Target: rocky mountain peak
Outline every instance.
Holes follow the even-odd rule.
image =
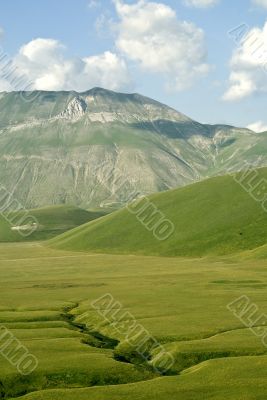
[[[75,98],[71,100],[67,107],[60,115],[61,118],[72,119],[76,120],[80,118],[85,114],[87,107],[87,105],[85,101],[80,97],[75,97]]]

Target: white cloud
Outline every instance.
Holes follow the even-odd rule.
[[[0,92],[9,92],[13,90],[14,90],[14,89],[11,84],[4,79],[2,78],[0,78]]]
[[[215,5],[219,3],[220,0],[184,0],[185,5],[198,8],[207,8]]]
[[[120,0],[114,0],[119,20],[117,28],[117,33],[116,46],[127,58],[135,62],[143,69],[150,72],[164,74],[169,88],[175,90],[182,90],[191,86],[195,80],[206,75],[210,68],[206,60],[207,56],[205,47],[204,32],[193,24],[185,21],[179,21],[174,10],[165,4],[152,2],[141,0],[134,4],[127,4]]]
[[[108,16],[104,16],[98,19],[95,28],[101,31],[107,24],[114,39],[115,51],[107,51],[98,55],[90,55],[85,58],[68,56],[64,45],[55,39],[37,38],[22,46],[12,62],[16,67],[16,75],[23,76],[23,81],[31,88],[43,90],[72,90],[83,91],[93,86],[99,86],[114,90],[129,90],[133,87],[127,64],[134,65],[139,70],[158,75],[164,79],[167,89],[175,91],[183,90],[192,86],[195,81],[207,75],[210,69],[207,60],[204,31],[192,23],[179,20],[174,10],[166,4],[153,2],[148,0],[140,0],[132,4],[127,4],[120,0],[113,0],[115,5],[118,18],[116,22],[110,20]],[[11,82],[0,80],[0,90],[21,90],[24,88],[11,88]],[[92,7],[99,1],[93,0]]]
[[[105,13],[102,13],[96,18],[94,26],[96,31],[98,35],[98,37],[105,38],[109,39],[113,30],[114,26],[114,21],[110,16],[108,13],[104,12]]]
[[[242,99],[256,93],[267,93],[267,22],[262,29],[257,27],[251,29],[241,41],[241,45],[234,50],[230,63],[231,71],[229,79],[229,87],[222,99],[229,101],[233,101]]]
[[[252,0],[252,2],[255,6],[256,5],[263,7],[267,9],[267,0]]]
[[[91,8],[96,8],[101,6],[101,1],[99,0],[89,0],[88,7]]]
[[[91,80],[95,82],[88,86],[101,86],[108,89],[117,90],[121,88],[128,88],[132,83],[125,61],[112,52],[107,51],[101,55],[96,56],[92,56],[84,59],[85,65],[85,73]]]
[[[125,89],[129,87],[131,81],[125,61],[117,55],[108,51],[102,54],[81,58],[70,58],[65,56],[65,48],[59,41],[52,39],[44,39],[40,38],[34,40],[23,46],[22,46],[14,60],[14,64],[17,68],[17,75],[23,76],[25,81],[32,82],[32,88],[42,90],[71,90],[84,91],[93,86],[101,86],[113,90]],[[0,90],[7,90],[7,82],[0,82]]]
[[[247,128],[253,131],[258,133],[262,132],[267,131],[267,124],[265,124],[265,123],[261,121],[257,121],[257,122],[252,123],[247,126]]]

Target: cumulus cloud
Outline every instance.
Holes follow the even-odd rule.
[[[252,0],[252,2],[255,6],[256,5],[263,7],[267,9],[267,0]]]
[[[252,123],[247,126],[247,128],[253,131],[258,133],[267,131],[267,124],[266,124],[262,121],[257,121],[253,123]]]
[[[215,5],[219,3],[220,0],[184,0],[185,5],[192,7],[201,8],[207,8]]]
[[[134,61],[143,69],[150,72],[163,74],[166,78],[167,86],[172,89],[177,90],[182,90],[191,86],[195,80],[206,75],[210,68],[207,62],[207,56],[205,44],[204,32],[192,23],[183,21],[179,21],[174,10],[170,7],[164,4],[141,0],[134,4],[127,4],[120,0],[114,0],[115,5],[119,20],[117,27],[117,32],[116,45],[120,52],[130,60]]]
[[[70,58],[65,56],[65,48],[58,40],[38,38],[21,47],[13,62],[16,67],[16,74],[22,76],[25,81],[31,82],[31,89],[48,90],[72,90],[83,91],[93,86],[101,86],[113,90],[125,89],[130,86],[131,81],[125,61],[117,55],[111,52],[107,51],[102,54],[81,58]],[[8,90],[8,82],[0,81],[0,90]]]
[[[166,4],[153,2],[148,0],[140,0],[129,5],[122,0],[113,0],[117,15],[117,21],[109,21],[109,28],[114,39],[114,50],[97,55],[90,55],[84,58],[67,56],[65,46],[57,40],[46,38],[37,38],[22,46],[12,62],[16,65],[17,74],[22,75],[24,81],[31,82],[31,89],[50,90],[72,90],[83,91],[93,86],[100,86],[113,90],[129,90],[133,87],[128,65],[134,65],[138,71],[146,71],[153,74],[159,74],[163,79],[168,90],[183,90],[191,87],[194,82],[208,74],[210,67],[207,62],[204,31],[192,23],[179,20],[174,10]],[[0,90],[22,90],[17,88],[9,88],[10,83],[0,80]],[[96,29],[102,29],[103,22],[101,18],[96,22]],[[99,1],[93,0],[92,6]],[[104,15],[104,21],[106,26],[106,19]]]
[[[267,93],[267,22],[262,29],[257,27],[250,29],[247,33],[241,40],[240,45],[234,51],[230,63],[231,72],[229,79],[229,86],[223,97],[224,100],[233,101],[242,99],[256,93]]]

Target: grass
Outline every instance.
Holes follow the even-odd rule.
[[[46,248],[39,243],[0,244],[0,289],[1,293],[0,320],[39,360],[39,365],[34,373],[24,378],[0,355],[0,391],[8,399],[19,397],[26,400],[43,399],[47,400],[70,399],[85,400],[126,399],[146,399],[151,400],[180,398],[186,400],[212,399],[255,400],[265,399],[267,392],[266,376],[267,352],[260,339],[252,334],[227,308],[227,304],[245,293],[263,314],[266,309],[266,297],[267,273],[265,260],[255,259],[220,258],[216,257],[197,259],[166,257],[113,255],[80,253]],[[81,316],[90,329],[123,342],[123,334],[119,335],[111,324],[103,320],[92,307],[91,302],[108,292],[147,329],[174,357],[175,363],[172,369],[173,376],[160,377],[156,373],[144,367],[114,360],[114,349],[95,347],[87,333],[75,328],[65,315],[67,308],[77,321]],[[156,349],[152,356],[152,362],[157,353]]]
[[[121,210],[72,230],[51,240],[50,246],[60,249],[119,254],[135,254],[169,256],[187,256],[196,257],[210,255],[224,255],[237,253],[247,250],[252,250],[264,245],[267,241],[267,215],[259,203],[254,200],[235,180],[231,175],[209,179],[183,188],[154,195],[150,197],[151,204],[144,212],[140,211],[139,218],[125,209]],[[140,220],[140,216],[151,228],[154,222],[159,220],[153,213],[153,207],[160,211],[164,216],[172,222],[175,228],[173,233],[166,240],[160,241],[153,235],[153,230],[148,230]],[[258,181],[267,178],[267,168],[258,170]],[[141,210],[145,200],[138,204],[137,209]]]
[[[115,400],[126,399],[137,400],[141,399],[146,400],[155,400],[162,399],[171,400],[175,399],[190,400],[197,400],[201,399],[210,400],[222,400],[226,399],[235,400],[265,400],[267,391],[266,377],[267,363],[267,357],[244,357],[234,359],[214,360],[206,362],[182,375],[177,377],[160,378],[152,381],[145,382],[128,385],[112,386],[96,388],[69,390],[49,390],[46,392],[39,392],[28,395],[21,399],[26,400],[63,400],[61,399],[70,400],[74,398],[78,400]]]
[[[102,211],[87,211],[77,207],[69,206],[52,206],[54,207],[49,207],[24,211],[14,212],[0,216],[0,242],[13,242],[29,240],[30,241],[48,239],[90,221],[103,216],[106,213]],[[38,221],[38,228],[30,236],[22,236],[19,232],[12,230],[12,227],[24,225],[32,216]]]

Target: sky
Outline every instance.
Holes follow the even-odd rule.
[[[267,96],[267,0],[165,0],[159,1],[135,0],[10,0],[0,2],[0,91],[39,89],[44,90],[69,90],[84,91],[96,86],[127,93],[136,92],[164,103],[202,123],[220,123],[252,128],[256,131],[267,130],[266,100]]]

